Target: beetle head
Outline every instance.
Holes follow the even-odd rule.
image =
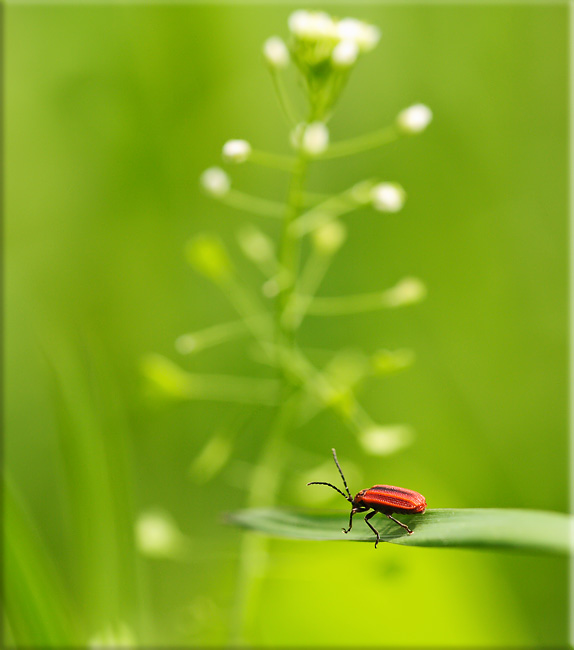
[[[352,505],[355,507],[364,507],[364,501],[363,497],[366,491],[365,488],[358,493],[357,494],[352,501]]]

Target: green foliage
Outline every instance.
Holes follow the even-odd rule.
[[[12,637],[12,643],[24,646],[60,646],[75,645],[80,637],[72,613],[72,606],[68,599],[57,571],[33,524],[23,508],[11,482],[5,480],[3,488],[3,504],[4,528],[7,532],[4,542],[4,609],[6,626]]]
[[[452,548],[460,547],[494,549],[504,549],[560,555],[567,555],[573,552],[569,533],[574,522],[574,518],[562,513],[509,509],[429,509],[424,514],[412,515],[401,515],[397,517],[414,531],[411,536],[381,514],[370,520],[380,533],[381,541],[408,546]],[[233,524],[271,536],[304,540],[327,541],[374,541],[374,535],[356,518],[352,529],[346,536],[340,529],[348,526],[348,514],[327,514],[314,511],[301,512],[276,509],[249,509],[229,514],[227,518]]]
[[[251,506],[340,507],[339,496],[309,492],[308,479],[337,480],[328,449],[338,446],[352,488],[383,481],[415,488],[434,506],[567,510],[567,285],[568,9],[558,5],[337,5],[337,13],[357,15],[383,29],[378,48],[359,58],[337,99],[326,150],[313,154],[300,212],[290,231],[301,238],[298,285],[285,308],[285,339],[277,346],[275,303],[294,277],[277,266],[286,195],[297,157],[287,132],[309,114],[293,62],[266,72],[259,50],[270,34],[285,34],[286,5],[12,5],[6,11],[5,128],[5,467],[18,498],[4,511],[5,645],[229,646],[232,627],[253,645],[497,647],[563,647],[567,638],[567,561],[563,556],[405,548],[390,543],[374,552],[371,544],[300,544],[220,526],[221,513]],[[418,602],[417,626],[407,608],[382,630],[350,625],[341,615],[341,593],[350,601]],[[194,272],[186,260],[185,241],[205,231],[218,239],[233,267],[225,281]],[[360,311],[408,276],[423,279],[429,298],[411,307]],[[423,137],[408,137],[401,108],[420,102],[431,105],[436,119]],[[284,417],[284,437],[273,422],[284,363],[297,396]],[[241,165],[219,160],[220,147],[229,138],[249,137],[252,151]],[[401,213],[388,212],[398,197],[379,188],[376,209],[371,192],[379,181],[403,186],[409,194]],[[227,170],[210,178],[211,193],[196,186],[203,169],[213,163]],[[208,255],[206,268],[219,279],[227,263]],[[274,83],[283,98],[283,116],[270,89]],[[321,126],[309,143],[326,145]]]

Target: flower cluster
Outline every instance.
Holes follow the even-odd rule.
[[[298,10],[290,15],[288,22],[291,35],[289,46],[278,36],[271,37],[264,44],[263,53],[270,67],[276,69],[285,68],[291,58],[301,72],[307,88],[313,119],[322,120],[327,118],[330,110],[343,88],[347,70],[354,65],[361,54],[371,51],[377,44],[380,39],[380,30],[375,26],[354,18],[337,19],[324,12]]]
[[[292,131],[290,137],[291,143],[294,149],[303,151],[306,155],[311,157],[320,155],[327,150],[329,143],[329,131],[326,125],[320,121],[315,121],[308,124],[302,122],[296,125]]]
[[[324,297],[316,295],[333,259],[348,237],[344,219],[367,206],[387,215],[400,212],[408,199],[404,187],[391,179],[365,178],[333,193],[308,191],[308,166],[315,161],[349,157],[424,131],[433,119],[432,110],[418,102],[401,110],[390,124],[375,131],[348,139],[333,141],[328,126],[329,117],[356,61],[376,46],[381,36],[378,28],[355,18],[334,18],[323,12],[300,10],[291,14],[288,21],[290,36],[286,40],[274,35],[263,44],[263,52],[273,79],[279,102],[290,126],[289,139],[294,152],[288,155],[258,149],[245,139],[233,138],[224,142],[221,151],[222,166],[211,166],[202,173],[199,184],[207,195],[234,209],[281,221],[282,233],[277,243],[267,232],[250,223],[237,231],[237,242],[244,256],[264,275],[255,292],[243,284],[238,268],[220,237],[209,233],[198,234],[188,242],[185,252],[189,265],[223,291],[238,314],[239,319],[179,336],[175,347],[180,354],[195,354],[210,347],[251,335],[256,343],[254,358],[279,370],[279,380],[253,377],[213,376],[190,373],[161,355],[149,355],[142,367],[144,374],[156,388],[176,399],[213,399],[284,408],[281,403],[282,387],[303,386],[307,397],[317,410],[331,408],[347,425],[367,452],[386,456],[411,443],[411,430],[403,425],[380,425],[356,401],[354,390],[369,374],[386,375],[410,366],[415,355],[409,350],[379,350],[369,361],[347,364],[347,354],[336,354],[325,369],[318,368],[297,343],[296,335],[306,317],[329,317],[405,307],[425,299],[427,289],[420,279],[406,276],[388,288],[371,293]],[[285,202],[247,193],[232,184],[229,167],[241,164],[261,165],[291,174],[290,189]],[[181,546],[182,536],[170,521],[149,513],[138,522],[138,541],[141,553],[158,556],[172,554]],[[193,468],[195,477],[213,476],[232,453],[232,441],[217,438]],[[294,64],[309,103],[307,112],[298,111],[283,83],[283,69]]]
[[[354,67],[362,56],[374,49],[381,37],[379,28],[355,18],[334,18],[323,12],[299,10],[289,15],[289,37],[272,36],[263,43],[263,52],[280,107],[289,126],[288,140],[293,150],[286,154],[258,148],[257,144],[234,136],[222,144],[220,165],[204,169],[199,184],[207,196],[230,208],[248,213],[253,219],[268,218],[274,227],[268,231],[254,223],[243,224],[236,233],[237,248],[261,276],[252,283],[245,280],[258,277],[244,272],[223,239],[212,233],[197,233],[184,247],[188,265],[223,292],[237,318],[181,334],[174,343],[178,353],[189,357],[223,344],[242,345],[252,361],[265,367],[262,376],[193,372],[161,354],[147,355],[141,366],[152,397],[170,400],[207,400],[275,410],[273,425],[261,429],[256,444],[261,446],[260,457],[249,477],[249,500],[253,505],[263,493],[266,505],[273,506],[287,475],[285,460],[303,438],[289,434],[327,409],[338,418],[364,452],[385,458],[412,443],[415,432],[404,423],[382,423],[362,406],[356,394],[367,379],[395,374],[413,364],[416,355],[409,349],[347,350],[307,349],[299,333],[306,318],[329,318],[405,308],[426,298],[426,284],[411,275],[367,293],[321,296],[321,286],[338,252],[344,247],[349,233],[345,221],[369,207],[389,218],[402,210],[408,198],[405,189],[391,178],[354,178],[359,171],[350,161],[353,156],[423,132],[433,119],[429,107],[418,102],[397,112],[388,125],[342,140],[329,130],[328,121]],[[187,560],[191,541],[166,512],[141,512],[135,531],[138,551],[148,558]],[[234,425],[210,436],[189,467],[189,475],[197,484],[213,480],[228,467],[242,441],[244,426]],[[285,199],[268,198],[266,186],[257,194],[244,191],[231,173],[237,165],[260,166],[290,175]],[[335,158],[348,160],[345,186],[337,188],[311,186],[310,167]],[[241,596],[250,591],[252,582],[261,578],[247,552],[243,562]],[[307,105],[291,99],[291,77],[297,77],[298,89],[303,89]],[[308,492],[301,496],[308,502],[321,497]],[[309,474],[309,481],[324,471],[320,468]],[[366,263],[364,253],[351,264]]]
[[[336,65],[348,66],[353,64],[360,53],[372,50],[377,44],[380,38],[380,31],[377,27],[354,18],[336,19],[324,12],[314,12],[303,10],[298,10],[291,15],[288,22],[293,39],[293,52],[305,55],[301,63],[313,66],[324,62],[329,59]]]

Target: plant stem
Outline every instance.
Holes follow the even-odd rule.
[[[280,375],[279,407],[271,430],[266,439],[259,460],[251,478],[248,500],[250,506],[261,505],[274,505],[279,485],[279,476],[285,459],[284,436],[291,427],[298,411],[300,393],[294,392],[290,373],[282,361],[281,352],[278,352],[277,363]],[[290,226],[302,211],[304,200],[304,185],[308,162],[304,154],[299,154],[292,174],[286,211],[283,224],[279,252],[279,266],[288,273],[288,282],[277,295],[275,320],[277,349],[281,350],[283,345],[293,348],[295,330],[285,325],[283,315],[293,295],[299,263],[300,239],[293,236]],[[238,584],[230,638],[232,644],[245,643],[251,616],[265,569],[269,541],[245,534],[242,544],[238,573]]]
[[[295,287],[299,263],[300,243],[297,236],[292,231],[291,226],[300,215],[304,204],[304,185],[308,164],[308,160],[304,154],[300,152],[292,175],[287,205],[287,209],[283,223],[279,253],[279,266],[288,273],[288,284],[278,293],[276,311],[276,338],[278,346],[285,345],[290,348],[293,344],[295,330],[286,324],[283,315],[292,297]]]
[[[295,160],[292,156],[287,156],[253,149],[248,160],[252,163],[271,168],[289,172],[292,172]]]
[[[394,124],[385,128],[360,136],[350,139],[334,143],[329,148],[325,153],[320,156],[321,159],[330,159],[349,156],[382,146],[390,143],[398,139],[401,135]]]
[[[293,237],[301,237],[310,233],[317,228],[331,222],[344,215],[360,208],[365,205],[366,201],[356,196],[357,190],[357,185],[355,185],[339,194],[331,196],[301,214],[290,224],[290,231]],[[363,187],[362,192],[368,192],[377,182],[373,179],[369,179],[359,184]]]
[[[239,563],[236,595],[230,633],[230,645],[246,644],[248,631],[266,567],[270,539],[248,534],[243,536]],[[279,474],[286,455],[283,440],[284,435],[290,428],[298,410],[299,394],[295,393],[280,405],[272,428],[267,438],[259,460],[252,474],[248,497],[249,506],[274,506],[279,485]]]
[[[176,349],[181,354],[192,354],[207,348],[221,344],[248,335],[249,330],[244,320],[238,320],[209,327],[202,330],[181,335],[176,341]]]
[[[223,196],[217,198],[223,203],[233,208],[253,214],[276,219],[282,218],[284,211],[284,206],[280,203],[259,197],[253,196],[237,190],[231,189]]]
[[[299,121],[297,114],[286,91],[280,74],[276,69],[272,68],[270,71],[276,94],[278,101],[288,125],[291,127],[295,126]]]

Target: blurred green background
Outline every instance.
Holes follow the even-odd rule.
[[[257,286],[263,280],[238,253],[235,232],[249,218],[204,197],[197,186],[201,170],[219,162],[220,145],[229,138],[246,138],[259,148],[288,153],[288,138],[261,55],[261,43],[272,34],[287,35],[286,18],[297,6],[11,6],[6,7],[6,94],[5,465],[11,486],[5,499],[5,643],[36,646],[84,645],[89,642],[204,646],[225,644],[242,618],[244,639],[256,645],[561,646],[567,639],[567,562],[561,559],[512,554],[347,544],[270,541],[268,560],[247,603],[236,603],[243,532],[221,524],[222,512],[246,506],[246,488],[272,420],[272,409],[207,402],[160,403],[149,398],[139,367],[145,354],[161,353],[195,372],[273,376],[253,361],[243,340],[179,360],[173,344],[178,335],[235,318],[224,297],[186,265],[183,250],[188,237],[205,230],[218,233],[230,248],[245,282]],[[406,274],[423,278],[430,292],[425,303],[402,310],[306,321],[299,340],[304,348],[348,349],[413,348],[418,360],[408,372],[366,383],[359,398],[378,423],[409,425],[417,435],[412,447],[386,459],[369,455],[329,411],[290,434],[291,462],[280,485],[279,505],[346,508],[336,493],[310,497],[303,487],[306,480],[336,480],[329,449],[335,445],[353,491],[378,482],[407,486],[425,493],[429,507],[513,507],[567,510],[567,6],[324,5],[332,14],[356,16],[379,25],[384,33],[378,48],[359,62],[330,125],[333,141],[388,125],[402,108],[419,101],[431,106],[435,120],[424,134],[351,159],[314,164],[310,185],[317,191],[338,191],[372,174],[404,184],[410,198],[401,214],[385,216],[366,209],[346,219],[350,235],[320,290],[326,296],[386,289]],[[285,197],[287,176],[247,165],[232,169],[234,186],[272,198]],[[160,558],[136,543],[135,528],[149,523],[156,512],[173,547]],[[200,472],[196,461],[210,439],[235,432],[226,464]],[[252,219],[275,237],[275,224]]]

